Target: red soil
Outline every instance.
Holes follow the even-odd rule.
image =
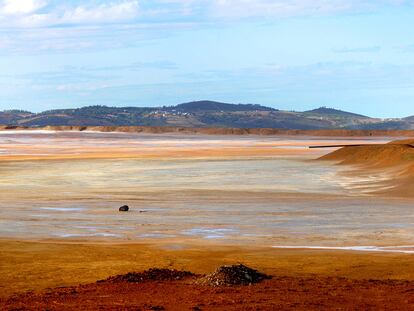
[[[7,310],[156,310],[302,310],[414,310],[414,281],[370,280],[353,280],[344,278],[318,277],[276,277],[258,284],[249,286],[214,287],[194,284],[193,278],[177,281],[150,281],[141,283],[117,282],[101,282],[85,285],[47,290],[39,293],[27,293],[0,300],[0,309]]]

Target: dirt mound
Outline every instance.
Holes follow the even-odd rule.
[[[406,139],[402,140],[396,140],[389,143],[387,144],[398,145],[408,145],[414,147],[414,139]]]
[[[414,197],[412,190],[414,186],[414,139],[401,140],[393,141],[387,144],[371,145],[344,147],[320,158],[320,160],[328,160],[335,161],[340,164],[355,165],[363,171],[370,170],[380,172],[385,172],[394,177],[389,180],[389,186],[387,191],[380,190],[379,193],[401,197]],[[358,170],[354,173],[358,174]]]
[[[164,269],[152,268],[140,273],[133,272],[122,275],[113,276],[105,280],[98,281],[99,283],[104,282],[124,282],[137,283],[149,281],[166,281],[183,280],[183,279],[195,276],[192,272],[175,270],[176,269]]]
[[[196,281],[199,284],[205,285],[220,286],[245,285],[247,285],[258,283],[266,279],[270,279],[271,277],[241,264],[237,265],[227,266],[221,266],[214,272]]]
[[[360,146],[344,147],[321,158],[323,160],[331,160],[340,162],[342,164],[350,164],[371,166],[372,167],[385,168],[394,166],[414,163],[414,149],[411,145],[398,142],[392,142],[392,143],[380,145],[370,145]]]
[[[258,283],[266,279],[270,279],[271,277],[241,264],[240,265],[224,266],[219,267],[216,271],[211,274],[198,278],[195,283],[201,285],[223,286],[242,285],[248,285]],[[135,272],[109,277],[108,279],[99,281],[96,283],[117,283],[121,282],[140,283],[151,281],[175,281],[195,277],[197,275],[188,271],[181,271],[172,269],[164,269],[152,268],[140,273]]]

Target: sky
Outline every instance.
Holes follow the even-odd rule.
[[[138,0],[0,0],[0,110],[19,109],[34,111],[95,105],[120,106],[160,106],[205,99],[234,103],[247,103],[260,104],[280,109],[302,111],[325,106],[382,118],[414,116],[414,0]]]

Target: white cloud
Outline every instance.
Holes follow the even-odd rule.
[[[47,5],[46,1],[40,0],[2,0],[4,1],[0,1],[0,16],[3,15],[24,15],[29,14],[35,12],[43,7]]]
[[[177,29],[183,29],[199,27],[216,23],[241,20],[245,18],[252,18],[259,19],[264,18],[275,19],[296,16],[309,16],[332,15],[353,12],[373,11],[377,9],[403,5],[413,5],[413,0],[0,0],[0,53],[14,52],[18,53],[55,50],[81,50],[120,46],[130,46],[139,41],[151,38],[166,36]]]
[[[101,24],[117,22],[126,22],[135,19],[139,13],[139,4],[137,0],[122,0],[99,3],[93,2],[75,6],[61,5],[56,6],[43,0],[0,0],[0,26],[9,28],[18,27],[45,27],[66,24]]]
[[[133,19],[137,17],[139,12],[139,6],[138,1],[124,1],[122,2],[113,2],[96,6],[79,6],[75,8],[66,10],[64,12],[60,19],[60,22],[67,23],[75,23],[79,24],[90,23],[96,23],[109,22],[124,21]]]
[[[119,22],[155,22],[159,24],[171,21],[179,22],[192,21],[203,21],[217,19],[235,19],[251,17],[269,17],[312,16],[339,14],[344,13],[370,11],[383,7],[405,5],[413,5],[412,0],[89,0],[85,1],[41,0],[0,0],[0,27],[44,27],[60,25],[81,24],[101,24]]]

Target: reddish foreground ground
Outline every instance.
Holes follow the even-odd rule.
[[[224,246],[204,246],[174,250],[142,244],[125,244],[119,245],[45,242],[41,243],[0,240],[0,310],[158,310],[242,310],[414,310],[414,260],[411,254],[372,253],[317,250],[284,250],[264,248],[244,248]],[[143,271],[153,267],[187,270],[200,274],[208,274],[214,271],[218,266],[241,263],[275,277],[252,286],[216,287],[195,284],[193,279],[178,281],[154,281],[141,283],[113,282],[95,282],[99,280],[133,271]]]
[[[344,278],[328,277],[275,277],[259,284],[248,286],[218,287],[195,285],[192,279],[165,282],[153,281],[141,283],[129,283],[125,282],[115,283],[106,282],[46,290],[39,293],[29,293],[17,295],[0,300],[0,309],[5,310],[353,310],[414,310],[414,281],[368,280],[352,280]]]

